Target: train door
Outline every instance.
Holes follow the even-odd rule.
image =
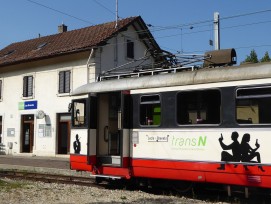
[[[96,118],[95,114],[92,114],[90,110],[90,106],[92,103],[91,97],[89,98],[83,98],[72,100],[71,110],[71,121],[70,144],[70,161],[71,169],[78,170],[83,170],[92,171],[92,167],[96,162],[96,129],[95,124],[90,121],[89,118]],[[96,110],[95,105],[91,105],[93,107],[91,110]]]
[[[25,153],[31,153],[33,152],[34,138],[34,115],[23,115],[21,120],[22,122],[22,136],[21,134],[22,141],[21,139],[22,143],[21,145],[22,147],[22,152]]]
[[[125,131],[123,125],[123,121],[129,117],[127,117],[129,108],[126,107],[129,105],[125,99],[127,94],[124,92],[112,92],[108,93],[104,93],[98,94],[98,101],[97,128],[97,165],[108,166],[116,166],[123,167],[127,166],[127,159],[129,152],[129,131]],[[125,125],[127,122],[125,120]]]

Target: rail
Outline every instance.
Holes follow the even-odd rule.
[[[1,170],[0,173],[0,178],[21,179],[26,180],[39,181],[47,183],[57,183],[73,185],[89,186],[94,187],[101,188],[105,188],[100,184],[98,185],[94,179],[90,177],[71,176],[67,175],[51,174],[43,173],[29,172],[10,170]]]

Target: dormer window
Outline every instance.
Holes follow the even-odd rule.
[[[2,56],[2,57],[6,57],[13,53],[14,52],[16,51],[14,50],[10,50],[8,51],[3,55]],[[0,57],[1,57],[1,56],[0,55]]]
[[[39,50],[44,47],[49,43],[46,42],[44,42],[42,43],[37,46],[37,50]]]

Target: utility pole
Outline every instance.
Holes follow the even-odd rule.
[[[116,15],[115,24],[115,28],[119,27],[118,26],[118,17],[119,19],[118,14],[118,0],[116,0]]]
[[[216,12],[214,14],[214,30],[215,50],[220,50],[220,25],[219,14],[220,13]]]

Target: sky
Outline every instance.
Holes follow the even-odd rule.
[[[236,51],[238,64],[243,61],[250,53],[253,48],[256,52],[260,60],[267,51],[271,55],[271,0],[167,0],[64,0],[0,0],[0,50],[12,43],[36,38],[40,35],[43,36],[57,34],[57,27],[63,23],[68,26],[68,30],[73,30],[116,20],[116,2],[118,2],[118,17],[123,18],[134,16],[141,16],[149,28],[155,39],[161,48],[173,53],[192,54],[202,54],[215,48],[209,44],[210,40],[214,40],[214,30],[213,25],[214,13],[218,11],[220,18],[220,49],[234,48]]]

